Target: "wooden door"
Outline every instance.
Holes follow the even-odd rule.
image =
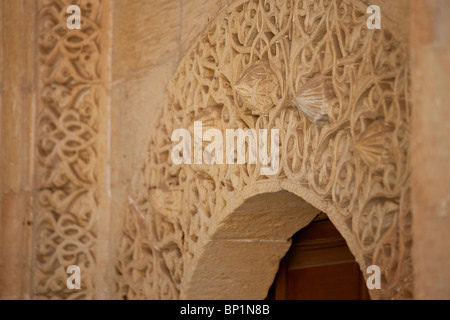
[[[326,216],[322,213],[316,220],[296,234],[293,238],[293,244],[290,250],[280,264],[280,268],[269,294],[268,299],[273,300],[366,300],[370,299],[364,279],[355,260],[342,236]]]

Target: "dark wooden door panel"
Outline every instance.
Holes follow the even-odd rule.
[[[288,299],[297,300],[313,299],[314,300],[358,300],[360,297],[359,266],[355,263],[340,264],[317,267],[305,268],[297,270],[292,270],[288,271],[288,281],[287,285]]]
[[[312,223],[294,236],[292,248],[281,262],[278,274],[269,294],[269,299],[278,300],[365,300],[370,299],[366,285],[359,268],[345,241],[333,224],[327,219],[322,219]]]

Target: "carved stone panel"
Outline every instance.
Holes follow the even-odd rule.
[[[101,158],[104,151],[101,147],[101,115],[104,111],[106,90],[102,83],[105,79],[106,70],[102,64],[105,59],[103,44],[107,30],[102,29],[101,24],[102,19],[108,12],[102,5],[102,1],[39,0],[38,5],[39,14],[38,37],[38,81],[39,85],[36,138],[37,150],[37,193],[35,202],[36,210],[34,236],[35,247],[34,256],[33,293],[35,298],[68,299],[90,299],[96,297],[96,280],[99,257],[96,252],[99,232],[101,169],[104,165]],[[67,276],[66,269],[71,265],[77,265],[82,269],[81,290],[69,290],[66,285]],[[79,5],[82,11],[82,26],[81,30],[67,28],[67,7],[72,4]]]
[[[236,0],[211,23],[181,61],[168,88],[170,102],[165,106],[158,128],[152,135],[130,197],[117,264],[117,297],[133,299],[189,298],[191,276],[204,260],[202,254],[220,225],[231,212],[251,196],[283,190],[290,191],[327,214],[344,237],[364,272],[369,265],[379,265],[382,272],[382,290],[371,292],[373,298],[412,298],[410,182],[410,168],[408,160],[410,121],[407,42],[396,37],[387,22],[381,30],[368,30],[366,24],[366,6],[361,0],[279,1]],[[260,165],[173,165],[170,158],[172,131],[179,128],[190,129],[195,120],[210,116],[209,124],[220,129],[278,129],[280,133],[280,172],[275,176],[260,175]]]

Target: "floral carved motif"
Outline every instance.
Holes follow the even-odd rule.
[[[36,203],[35,247],[34,295],[39,298],[80,299],[90,299],[95,297],[95,280],[96,263],[95,250],[97,237],[98,195],[98,147],[99,113],[101,106],[101,97],[105,94],[99,83],[102,77],[101,60],[100,30],[101,1],[40,0],[38,4],[39,14],[38,47],[39,89],[37,123],[37,177],[38,189]],[[73,4],[79,5],[82,11],[82,30],[68,30],[67,25],[66,8]],[[69,265],[79,265],[82,271],[81,290],[70,291],[66,285],[67,277],[66,270]]]
[[[268,115],[271,107],[273,106],[273,101],[271,97],[276,91],[277,85],[275,76],[267,62],[268,61],[260,60],[246,70],[242,76],[235,85],[235,89],[253,115]]]
[[[129,298],[179,298],[185,282],[186,271],[193,267],[210,227],[234,196],[256,186],[263,192],[269,183],[281,181],[295,193],[327,213],[347,241],[363,271],[370,265],[379,265],[382,272],[382,290],[371,293],[374,298],[412,298],[411,241],[411,223],[408,152],[410,111],[408,100],[408,57],[405,43],[398,40],[388,27],[378,30],[367,30],[365,8],[361,1],[336,0],[268,1],[236,0],[210,24],[181,62],[169,86],[170,103],[164,108],[160,124],[151,138],[131,196],[116,268],[118,279],[118,296]],[[277,176],[260,176],[259,164],[211,166],[199,165],[174,166],[170,161],[171,133],[178,128],[191,128],[197,118],[218,129],[280,129],[281,169]]]

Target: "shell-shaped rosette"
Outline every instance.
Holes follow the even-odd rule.
[[[322,74],[318,74],[306,82],[298,91],[293,102],[299,109],[303,115],[307,117],[311,122],[319,126],[322,126],[329,123],[328,113],[330,108],[331,102],[335,97],[332,85],[332,81],[331,78],[323,76]]]

